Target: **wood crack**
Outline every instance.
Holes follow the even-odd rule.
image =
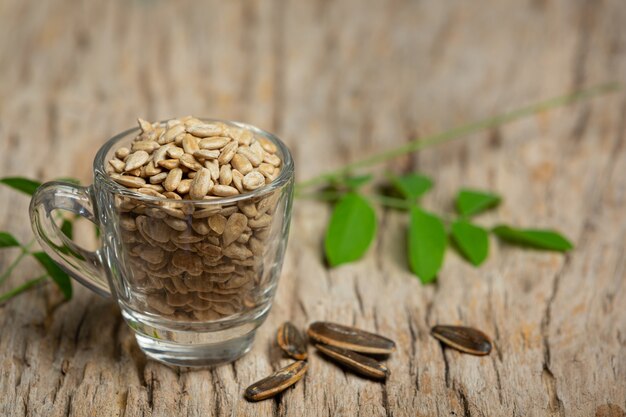
[[[409,369],[410,373],[414,378],[415,386],[418,393],[420,389],[419,372],[419,364],[415,360],[417,353],[417,333],[415,329],[413,324],[413,320],[408,306],[405,307],[407,322],[409,328],[410,342],[410,353],[408,358],[409,360]]]

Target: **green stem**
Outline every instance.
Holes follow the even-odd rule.
[[[408,153],[418,151],[431,146],[458,139],[464,136],[482,131],[486,129],[492,129],[514,121],[519,120],[549,110],[557,108],[573,103],[619,90],[621,87],[619,83],[613,82],[595,86],[582,90],[556,97],[505,113],[474,122],[436,134],[416,139],[398,147],[346,165],[338,169],[329,171],[297,184],[300,189],[321,184],[332,179],[344,176],[357,169],[375,165]]]
[[[35,243],[34,239],[30,240],[25,246],[21,246],[21,251],[20,253],[7,268],[0,276],[0,285],[9,277],[14,269],[20,263],[22,259],[30,253],[29,248]]]
[[[43,274],[43,275],[28,281],[21,285],[1,295],[0,296],[0,304],[22,293],[44,281],[48,278],[48,274]]]
[[[409,209],[414,205],[409,201],[404,199],[398,198],[377,194],[363,194],[364,197],[371,199],[386,207],[401,209]],[[314,200],[331,201],[341,198],[345,193],[334,191],[324,191],[313,193],[296,195],[298,198]]]

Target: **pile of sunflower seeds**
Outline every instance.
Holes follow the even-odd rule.
[[[130,146],[117,148],[108,163],[107,172],[114,181],[138,193],[165,200],[151,202],[127,196],[117,198],[116,202],[131,284],[143,295],[142,307],[151,312],[176,320],[186,321],[219,319],[255,307],[263,290],[263,255],[271,250],[271,224],[280,195],[277,191],[228,205],[203,206],[194,202],[238,195],[256,190],[272,182],[280,174],[282,163],[275,143],[247,129],[219,122],[207,122],[188,116],[161,124],[138,119],[140,131]]]
[[[387,356],[395,350],[395,343],[391,340],[382,336],[352,327],[328,322],[315,322],[309,326],[307,334],[319,351],[332,360],[345,367],[359,374],[373,379],[382,380],[386,379],[389,374],[388,368],[378,360],[367,355]],[[286,322],[278,330],[276,340],[278,345],[285,353],[296,361],[249,386],[246,390],[244,396],[251,401],[258,401],[269,398],[283,391],[293,385],[303,377],[308,368],[307,341],[293,324]]]

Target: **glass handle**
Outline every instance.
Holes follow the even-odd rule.
[[[81,216],[98,225],[94,210],[94,206],[91,194],[91,187],[83,187],[72,184],[60,182],[48,182],[39,187],[32,198],[29,209],[32,226],[35,236],[45,252],[69,274],[80,283],[102,296],[109,297],[111,293],[102,263],[100,250],[93,252],[80,247],[66,236],[57,225],[53,217],[55,209],[66,210]]]

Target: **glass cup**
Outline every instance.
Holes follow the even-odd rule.
[[[115,150],[122,146],[129,146],[139,129],[130,129],[112,138],[98,151],[93,164],[94,182],[89,188],[61,182],[50,182],[41,186],[32,198],[29,212],[34,232],[43,249],[74,279],[102,296],[116,298],[127,324],[134,330],[139,346],[150,357],[169,364],[184,366],[204,366],[233,361],[251,349],[256,330],[267,317],[276,289],[288,238],[294,183],[294,166],[288,148],[274,135],[247,124],[204,119],[248,130],[274,144],[282,161],[280,173],[269,184],[250,192],[230,197],[199,200],[165,199],[136,192],[114,182],[105,169]],[[100,227],[101,248],[93,252],[80,247],[62,233],[52,217],[57,208],[83,216]]]

